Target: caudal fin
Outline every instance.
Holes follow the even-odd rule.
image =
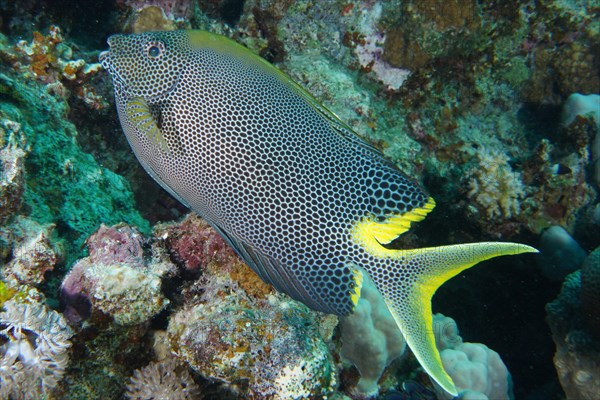
[[[386,304],[414,354],[428,374],[446,391],[456,397],[457,392],[453,381],[443,368],[440,356],[435,343],[432,321],[431,299],[436,290],[445,282],[462,271],[482,261],[499,256],[519,254],[538,251],[530,246],[514,243],[482,242],[480,243],[464,244],[409,250],[401,250],[389,251],[388,256],[398,261],[398,270],[386,279],[376,283],[385,300]]]

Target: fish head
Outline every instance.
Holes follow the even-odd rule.
[[[110,36],[108,40],[109,50],[101,52],[99,58],[100,63],[109,73],[113,80],[116,96],[128,99],[139,97],[151,102],[158,100],[164,97],[176,87],[185,64],[185,50],[187,38],[185,32],[175,31],[173,32],[149,32],[138,34],[125,35],[119,34]]]

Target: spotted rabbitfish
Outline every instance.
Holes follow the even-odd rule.
[[[396,251],[388,245],[434,209],[435,202],[414,182],[408,178],[378,150],[364,141],[347,125],[282,72],[244,47],[224,37],[202,31],[172,31],[112,36],[108,39],[109,50],[101,53],[100,62],[112,77],[120,122],[130,145],[142,166],[164,189],[211,224],[260,277],[280,291],[316,310],[341,316],[351,314],[359,299],[364,273],[373,280],[408,344],[425,370],[449,393],[456,395],[455,385],[443,368],[432,330],[431,298],[440,285],[463,270],[492,257],[537,251],[531,247],[514,243],[486,242]]]

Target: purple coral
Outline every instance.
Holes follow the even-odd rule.
[[[86,240],[89,251],[90,262],[99,263],[105,264],[110,263],[138,263],[143,260],[142,235],[136,230],[126,225],[119,225],[112,227],[108,227],[102,224],[99,229]]]
[[[109,227],[103,225],[87,241],[89,256],[78,261],[63,281],[61,288],[61,301],[65,309],[65,314],[72,322],[78,322],[88,317],[94,310],[112,317],[117,324],[127,326],[143,323],[162,310],[169,302],[161,293],[161,278],[166,274],[173,272],[175,268],[156,248],[149,262],[144,260],[143,237],[137,230],[126,225],[120,225]]]

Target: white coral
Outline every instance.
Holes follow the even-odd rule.
[[[154,399],[188,400],[197,399],[200,393],[199,388],[195,383],[187,369],[172,357],[158,362],[152,362],[144,368],[136,370],[131,378],[131,382],[127,387],[127,396],[131,399],[147,400]]]
[[[117,324],[127,326],[143,323],[164,309],[169,302],[161,293],[161,283],[160,276],[156,275],[147,269],[142,267],[123,263],[97,264],[84,271],[85,277],[96,283],[90,289],[91,300],[94,307],[109,315],[112,315]]]
[[[469,188],[468,197],[474,200],[486,213],[488,218],[500,217],[509,218],[520,213],[520,199],[524,198],[525,192],[520,173],[513,171],[508,162],[509,158],[505,153],[499,152],[494,152],[484,148],[477,153],[478,162],[476,166],[468,172],[467,176]]]
[[[0,313],[0,336],[4,343],[0,348],[0,399],[10,398],[14,400],[37,398],[45,396],[55,387],[62,378],[68,365],[69,358],[68,350],[71,345],[69,339],[73,336],[73,332],[66,322],[62,315],[40,303],[33,303],[27,304],[11,299],[3,304],[4,311]]]

